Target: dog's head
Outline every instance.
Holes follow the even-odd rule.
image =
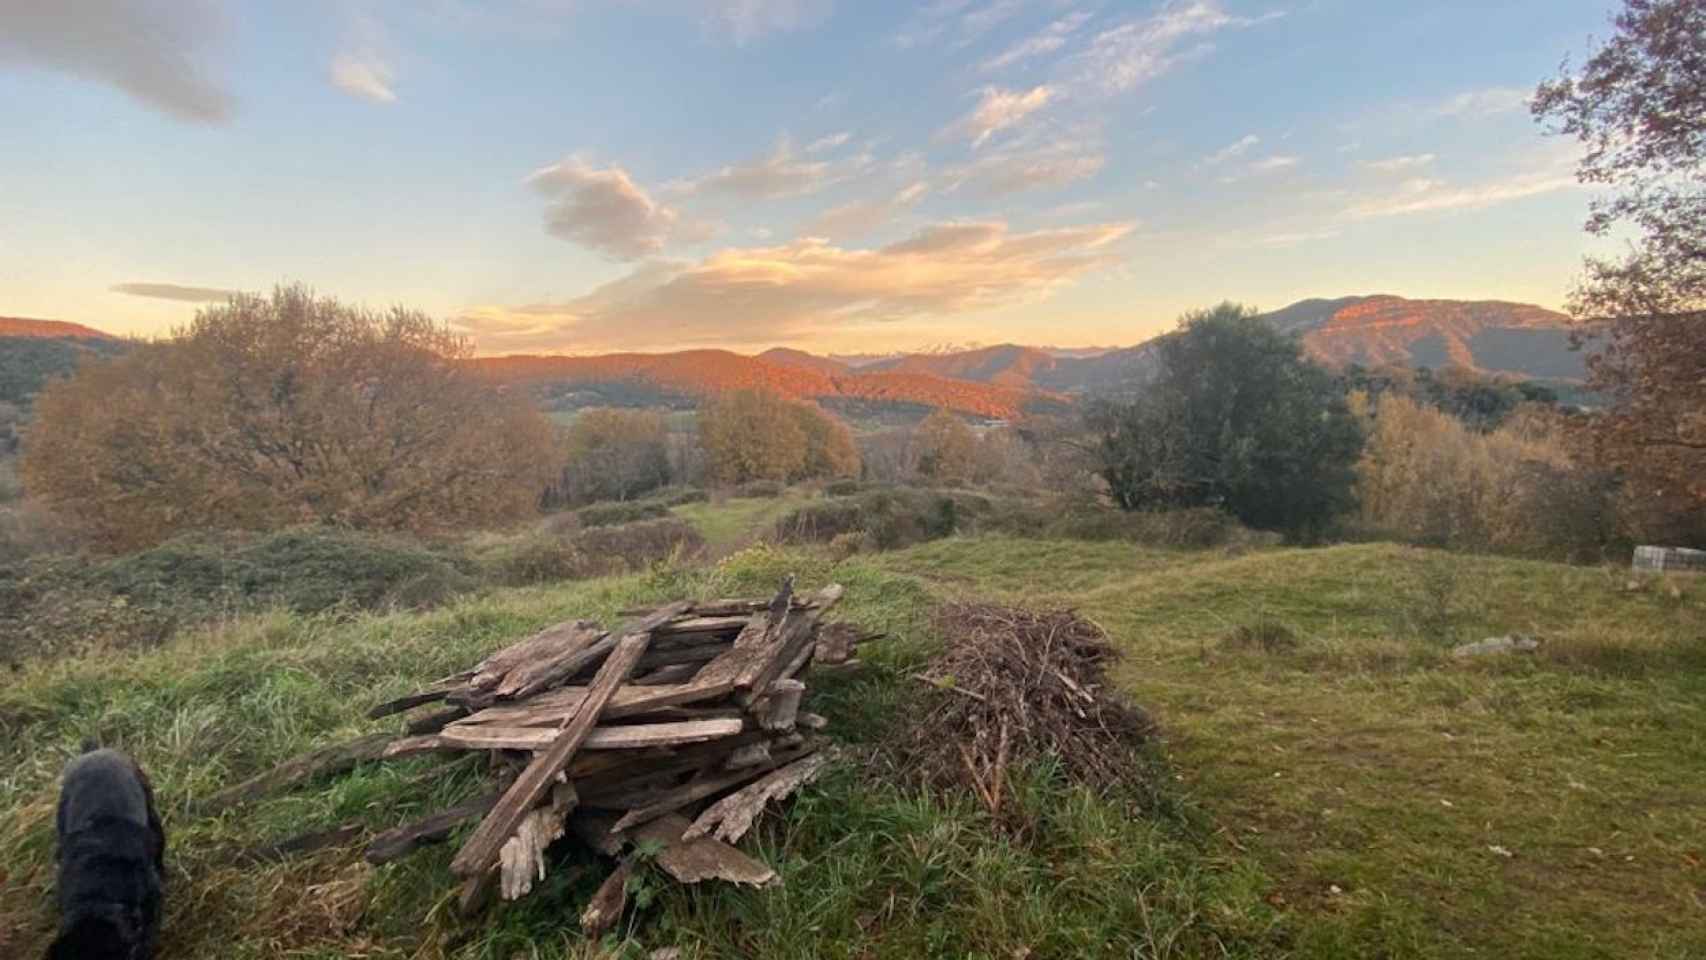
[[[61,931],[60,936],[51,944],[45,960],[145,960],[145,951],[138,926],[119,912],[82,915]]]

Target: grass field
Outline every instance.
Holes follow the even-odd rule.
[[[167,957],[635,957],[674,944],[688,957],[1680,957],[1706,955],[1706,582],[1653,583],[1633,593],[1611,572],[1368,544],[1303,550],[1170,552],[1117,544],[987,538],[946,540],[832,564],[822,553],[754,547],[709,568],[489,593],[434,612],[334,619],[268,614],[140,653],[100,654],[15,674],[0,687],[0,956],[36,956],[51,931],[51,821],[56,772],[84,736],[131,748],[154,774],[173,839]],[[374,871],[352,850],[249,866],[231,850],[351,820],[382,828],[476,789],[471,779],[421,783],[418,764],[380,766],[212,819],[188,814],[192,799],[307,747],[367,731],[366,706],[443,674],[534,628],[575,615],[610,619],[620,606],[666,596],[763,592],[786,572],[849,586],[842,616],[888,633],[864,675],[813,693],[860,757],[919,695],[906,677],[934,641],[927,616],[935,600],[965,596],[1072,606],[1106,626],[1126,654],[1117,680],[1160,721],[1165,739],[1151,751],[1155,785],[1141,800],[1095,798],[1033,770],[1016,795],[1038,827],[1024,840],[1002,839],[964,797],[917,794],[850,764],[765,825],[753,847],[785,877],[780,890],[679,889],[647,877],[638,892],[649,908],[606,945],[580,943],[570,922],[600,873],[573,860],[526,901],[470,926],[453,916],[447,847]],[[691,506],[726,545],[765,523],[778,500]],[[1540,653],[1460,663],[1446,654],[1452,642],[1514,631],[1542,637]]]

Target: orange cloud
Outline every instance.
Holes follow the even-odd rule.
[[[810,237],[779,246],[726,249],[695,264],[652,262],[579,298],[562,303],[474,307],[464,312],[457,323],[486,352],[555,350],[581,352],[621,348],[764,345],[905,319],[973,313],[1042,299],[1080,275],[1115,261],[1109,246],[1133,229],[1130,223],[1105,223],[1012,234],[1003,222],[962,222],[931,225],[905,240],[876,249],[847,249]]]

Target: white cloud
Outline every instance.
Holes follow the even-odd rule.
[[[233,100],[207,63],[225,34],[221,7],[213,0],[0,0],[0,66],[22,66],[61,72],[114,87],[146,105],[186,121],[217,124],[230,120]]]
[[[346,93],[376,103],[391,103],[397,99],[392,87],[393,73],[390,67],[369,49],[357,52],[340,54],[334,58],[330,66],[330,80],[334,86]]]
[[[831,0],[713,0],[694,0],[687,7],[700,9],[707,28],[732,40],[738,47],[772,33],[787,32],[816,25],[828,16],[832,8]]]
[[[1455,187],[1435,179],[1417,178],[1405,181],[1394,191],[1362,200],[1345,209],[1343,215],[1355,219],[1363,219],[1453,210],[1480,209],[1511,201],[1571,188],[1578,184],[1570,174],[1544,170],[1520,174],[1471,186]]]
[[[1366,163],[1369,169],[1387,173],[1407,171],[1430,165],[1435,161],[1436,155],[1432,153],[1410,155],[1401,155]]]
[[[1085,50],[1074,57],[1073,78],[1077,86],[1110,94],[1127,92],[1149,82],[1182,63],[1207,54],[1213,47],[1204,41],[1189,43],[1192,39],[1210,36],[1224,29],[1250,26],[1280,15],[1269,14],[1254,18],[1229,15],[1217,0],[1170,0],[1154,15],[1130,20],[1098,33]]]
[[[1000,70],[1033,58],[1053,53],[1063,48],[1072,34],[1085,24],[1092,16],[1087,12],[1075,11],[1052,22],[1041,31],[1021,41],[1002,52],[983,61],[979,68],[987,72]]]
[[[659,253],[671,240],[703,240],[709,232],[703,225],[683,223],[677,211],[653,199],[619,165],[598,170],[582,157],[574,156],[530,174],[526,182],[552,201],[545,210],[546,230],[552,234],[599,251],[618,259],[634,259]]]
[[[652,262],[573,301],[513,307],[486,306],[467,309],[457,322],[487,350],[553,349],[569,345],[589,349],[716,343],[733,345],[773,343],[827,330],[844,330],[901,319],[973,313],[1043,299],[1081,275],[1118,262],[1109,246],[1132,230],[1130,223],[1103,223],[1014,234],[1001,221],[940,223],[926,228],[905,240],[875,249],[846,249],[820,239],[804,238],[782,246],[726,249],[694,264]]]
[[[1251,173],[1258,174],[1274,172],[1295,167],[1300,161],[1299,157],[1288,155],[1273,155],[1250,164],[1249,169]]]
[[[1219,165],[1242,156],[1260,143],[1260,138],[1252,134],[1243,137],[1205,158],[1204,163],[1211,166]]]
[[[1254,238],[1251,245],[1262,248],[1281,249],[1293,247],[1307,243],[1336,238],[1341,234],[1337,229],[1327,229],[1325,230],[1286,232],[1268,234]]]
[[[1435,110],[1436,114],[1450,116],[1485,116],[1514,111],[1525,108],[1533,91],[1521,88],[1500,87],[1465,92],[1448,99]]]
[[[944,136],[965,138],[971,140],[973,147],[979,147],[997,132],[1012,127],[1025,118],[1046,106],[1054,93],[1047,85],[1040,85],[1025,91],[1008,90],[996,87],[986,87],[981,91],[979,103],[970,113],[942,132]]]
[[[811,142],[805,149],[807,154],[813,154],[834,149],[843,145],[849,141],[852,134],[846,130],[821,137]]]
[[[790,140],[784,136],[768,154],[742,163],[726,166],[709,174],[668,185],[668,191],[678,193],[721,193],[748,200],[781,198],[806,194],[816,191],[828,182],[831,171],[830,164],[824,161],[806,161],[796,157]]]

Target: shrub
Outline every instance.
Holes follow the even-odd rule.
[[[696,528],[682,520],[672,517],[611,526],[597,527],[566,536],[537,533],[501,541],[481,554],[480,561],[493,581],[507,585],[522,585],[585,578],[643,570],[652,565],[699,553],[705,545]]]
[[[824,487],[824,493],[828,496],[850,496],[860,492],[861,486],[857,480],[845,478],[832,481]]]
[[[858,535],[862,543],[876,549],[890,549],[951,535],[959,529],[963,515],[977,515],[987,507],[987,500],[902,488],[868,491],[857,496],[814,501],[799,508],[779,520],[775,529],[775,538],[784,543],[831,542],[849,535]]]
[[[634,501],[597,504],[576,510],[573,515],[579,527],[588,528],[622,524],[668,516],[670,508],[656,501]]]
[[[49,384],[37,399],[21,465],[27,488],[52,508],[75,513],[109,548],[126,549],[152,545],[192,528],[274,530],[309,522],[359,529],[423,531],[500,525],[536,512],[539,492],[559,466],[553,427],[525,398],[498,390],[461,362],[469,353],[465,341],[422,314],[399,308],[380,314],[315,297],[302,288],[279,288],[269,300],[245,295],[199,312],[190,325],[165,341],[138,345],[118,359],[82,363],[73,377]]]
[[[782,483],[770,480],[755,480],[740,485],[734,489],[733,496],[740,498],[773,498],[781,496],[786,488]]]

